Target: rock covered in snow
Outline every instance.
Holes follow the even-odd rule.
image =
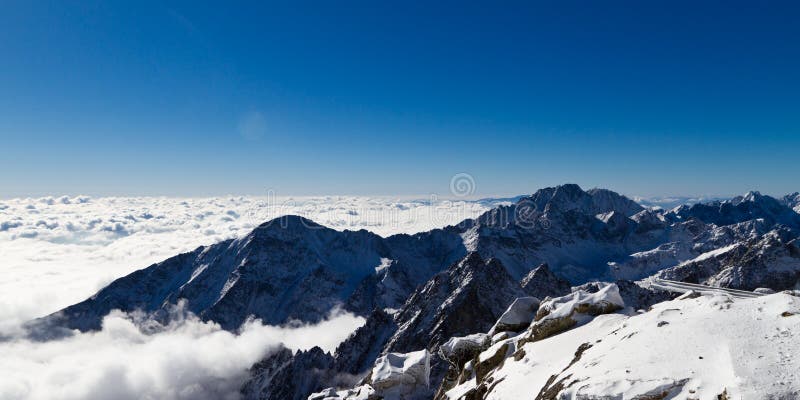
[[[430,353],[424,349],[419,351],[408,353],[389,353],[377,359],[370,378],[371,385],[378,393],[382,393],[386,397],[396,394],[398,398],[408,397],[429,387],[430,369]]]
[[[426,349],[409,353],[388,353],[378,358],[366,383],[351,389],[339,390],[329,388],[310,395],[308,400],[371,400],[375,399],[390,400],[420,400],[430,396],[429,391],[430,363],[431,355]]]
[[[471,253],[431,279],[412,294],[407,302],[398,310],[390,314],[382,310],[377,310],[370,314],[365,324],[336,348],[333,361],[324,376],[329,377],[352,376],[358,380],[368,374],[376,359],[389,353],[407,353],[425,349],[436,353],[441,345],[453,337],[462,337],[488,331],[514,300],[525,295],[518,283],[514,280],[497,260],[484,260],[476,253]],[[431,379],[437,387],[450,364],[437,356],[431,358]],[[334,386],[333,381],[327,381],[323,385]],[[351,387],[355,382],[350,385],[342,384],[343,387]]]
[[[493,385],[492,374],[511,358],[524,357],[526,353],[518,351],[526,343],[540,341],[562,333],[590,321],[597,315],[611,313],[622,308],[624,303],[615,284],[597,284],[595,291],[578,290],[568,295],[543,301],[540,306],[534,321],[521,333],[498,338],[485,351],[473,356],[472,360],[452,367],[436,394],[436,400],[451,399],[480,399],[491,391]],[[451,395],[453,390],[457,392],[456,396]]]
[[[510,331],[517,332],[528,327],[535,317],[540,303],[540,299],[533,297],[524,297],[516,299],[500,317],[489,332],[489,337],[501,332]]]
[[[451,338],[439,347],[439,355],[446,360],[453,366],[461,366],[465,362],[473,358],[474,356],[487,348],[491,342],[491,336],[484,333],[478,333],[461,337],[455,337]]]

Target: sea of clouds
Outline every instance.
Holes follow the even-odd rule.
[[[172,198],[124,198],[54,197],[0,200],[0,338],[0,399],[92,399],[97,398],[178,399],[235,398],[249,367],[280,344],[296,350],[317,346],[330,351],[362,323],[364,319],[334,310],[328,319],[316,325],[266,326],[253,320],[234,333],[221,330],[215,323],[201,321],[188,313],[166,327],[136,315],[115,312],[106,317],[101,332],[77,333],[61,340],[37,342],[23,336],[21,324],[87,298],[113,280],[181,252],[229,238],[243,236],[259,224],[282,215],[301,215],[335,229],[367,229],[384,236],[399,233],[414,233],[448,225],[476,216],[502,201],[455,201],[435,199],[398,199],[371,197],[330,197],[282,198],[271,195],[260,197]]]

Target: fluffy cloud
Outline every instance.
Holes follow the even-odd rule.
[[[237,333],[225,332],[215,323],[201,321],[189,313],[165,326],[139,315],[113,312],[104,318],[102,331],[76,334],[64,339],[39,343],[18,337],[0,343],[0,399],[11,399],[235,399],[251,365],[282,344],[291,349],[307,349],[317,345],[328,352],[364,322],[363,318],[338,312],[318,324],[287,327],[264,326],[258,320],[245,323]]]

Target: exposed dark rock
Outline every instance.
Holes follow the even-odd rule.
[[[522,288],[528,295],[542,299],[546,297],[556,297],[568,294],[571,290],[571,285],[568,281],[559,277],[552,272],[547,264],[545,263],[532,270],[522,279],[521,284]]]

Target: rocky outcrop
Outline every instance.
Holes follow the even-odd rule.
[[[518,360],[526,356],[522,348],[526,343],[543,340],[588,322],[595,316],[614,312],[623,308],[624,304],[616,284],[596,284],[597,291],[592,292],[580,289],[568,295],[543,301],[534,316],[531,312],[529,326],[521,333],[492,340],[492,344],[483,351],[473,355],[471,360],[453,366],[438,389],[435,399],[443,400],[449,397],[445,394],[457,386],[469,381],[472,388],[464,392],[457,398],[461,400],[484,399],[501,380],[495,380],[493,373],[503,366],[509,359]]]
[[[452,337],[488,331],[515,298],[526,296],[518,284],[506,271],[502,264],[495,259],[485,260],[477,253],[470,253],[466,257],[443,272],[434,277],[412,295],[395,317],[399,330],[389,341],[387,347],[388,351],[406,352],[426,348],[435,352],[437,346]]]
[[[552,272],[547,264],[542,264],[531,271],[522,279],[521,284],[522,288],[528,295],[542,299],[546,297],[556,297],[565,295],[571,291],[571,285],[568,281],[559,277]]]
[[[344,400],[421,400],[429,397],[430,354],[425,350],[409,353],[389,353],[378,358],[368,378],[364,384],[351,389],[338,390],[334,388],[328,388],[319,392],[311,394],[307,399]]]
[[[307,398],[308,394],[321,389],[335,380],[335,375],[331,370],[334,360],[332,356],[317,347],[307,351],[299,351],[295,354],[283,347],[256,364],[250,369],[251,376],[242,388],[241,392],[244,398],[256,400],[303,400]]]
[[[488,333],[489,336],[493,336],[501,332],[518,332],[528,327],[535,317],[540,304],[540,300],[534,297],[524,297],[522,298],[517,298],[500,317]]]
[[[592,317],[617,311],[624,307],[624,302],[619,293],[618,287],[614,284],[606,284],[596,292],[592,293],[581,290],[576,291],[569,295],[549,300],[542,303],[528,332],[522,339],[522,343],[541,340],[572,328],[578,324],[587,322]]]
[[[520,286],[497,260],[484,260],[478,253],[471,253],[434,277],[414,292],[400,309],[392,314],[377,309],[368,317],[366,323],[338,347],[325,375],[330,378],[344,376],[356,379],[349,385],[336,385],[340,387],[351,387],[357,382],[364,384],[369,381],[370,368],[377,358],[385,356],[390,353],[410,353],[424,349],[434,354],[430,359],[430,380],[436,389],[450,365],[447,360],[436,355],[441,345],[453,337],[462,337],[489,330],[517,297],[526,297]],[[322,383],[322,387],[335,385]],[[367,389],[362,389],[353,393],[360,393]]]

